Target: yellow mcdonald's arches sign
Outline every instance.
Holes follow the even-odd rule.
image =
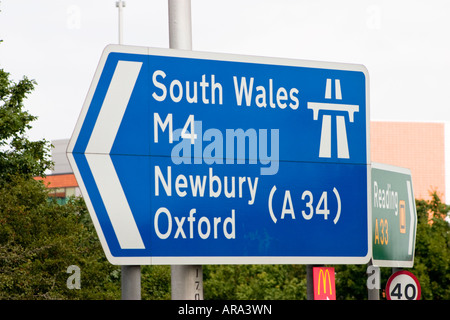
[[[335,283],[335,277],[334,268],[330,267],[313,267],[314,292],[314,300],[336,300]]]
[[[332,294],[333,294],[333,290],[331,285],[330,274],[327,268],[325,271],[322,269],[320,269],[318,279],[318,295],[322,294],[321,293],[321,282],[323,285],[323,293],[327,294],[327,288],[326,284],[328,283],[329,287],[329,293]]]

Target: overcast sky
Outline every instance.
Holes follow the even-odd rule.
[[[192,0],[193,50],[202,51],[363,64],[369,69],[371,120],[432,121],[450,121],[450,1],[446,0],[251,0]],[[39,117],[30,133],[32,139],[44,138],[48,140],[70,138],[90,84],[102,51],[107,44],[118,42],[118,11],[113,0],[1,0],[0,7],[0,67],[9,72],[16,81],[25,75],[37,81],[38,85],[25,104],[30,113]],[[127,0],[124,12],[124,44],[169,48],[167,0]]]

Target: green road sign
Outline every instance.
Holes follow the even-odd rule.
[[[409,169],[377,163],[372,163],[372,186],[372,233],[373,255],[373,264],[382,267],[412,267],[414,262],[415,240],[416,235],[417,215],[413,190],[411,174]]]

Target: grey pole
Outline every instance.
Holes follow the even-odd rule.
[[[170,48],[175,49],[188,50],[192,50],[191,9],[191,0],[168,0],[169,26],[169,40]],[[198,265],[171,265],[171,296],[172,300],[203,300],[203,275],[202,266]]]
[[[141,267],[132,265],[122,265],[121,268],[121,286],[122,294],[121,296],[122,300],[141,300]]]
[[[380,290],[380,271],[379,267],[373,265],[372,259],[371,259],[368,265],[367,272],[368,277],[367,279],[367,283],[366,283],[368,291],[368,300],[379,300],[380,298],[379,292]]]
[[[123,265],[121,268],[121,300],[141,300],[141,266],[134,266]],[[119,44],[123,44],[123,7],[125,7],[125,1],[120,0],[115,2],[118,9],[118,24]]]
[[[314,283],[313,268],[316,267],[324,267],[324,265],[306,265],[306,270],[307,290],[307,300],[314,300]]]
[[[170,48],[177,49],[188,50],[192,50],[192,43],[191,10],[191,0],[168,0],[169,22],[169,42]]]
[[[171,268],[171,300],[203,300],[203,274],[201,265],[172,265]]]
[[[306,269],[307,287],[307,300],[314,300],[314,293],[313,274],[313,265],[306,265]]]
[[[116,6],[118,9],[118,16],[119,24],[118,22],[119,34],[119,44],[123,44],[123,7],[125,7],[125,2],[121,0],[117,1],[116,2]]]

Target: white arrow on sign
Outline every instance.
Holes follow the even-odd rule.
[[[412,196],[412,192],[411,183],[408,179],[406,182],[407,186],[408,196],[409,205],[410,213],[410,230],[409,234],[408,255],[412,255],[414,237],[415,219],[415,215],[414,204]]]
[[[142,62],[119,61],[116,68],[97,119],[91,136],[88,144],[86,148],[85,155],[95,181],[121,248],[124,249],[144,249],[145,247],[115,169],[110,156],[110,152],[112,147],[133,90],[142,65]]]

